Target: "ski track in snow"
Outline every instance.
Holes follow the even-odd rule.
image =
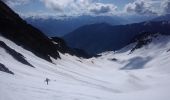
[[[0,100],[169,100],[170,96],[169,94],[170,92],[170,52],[167,51],[170,49],[170,41],[168,36],[160,36],[159,38],[155,38],[152,43],[142,48],[135,51],[131,54],[129,54],[130,50],[129,50],[134,44],[130,45],[115,53],[111,52],[107,52],[103,53],[101,57],[88,59],[78,58],[74,56],[60,54],[62,59],[57,59],[59,60],[52,59],[54,64],[48,62],[35,56],[35,55],[10,41],[0,36],[0,40],[7,44],[9,47],[22,54],[29,63],[36,67],[32,68],[19,62],[16,60],[2,48],[0,48],[0,63],[4,64],[8,68],[16,75],[11,75],[7,73],[0,71]],[[46,85],[45,78],[49,78],[50,80],[49,85]],[[117,59],[117,61],[112,61],[113,57]]]

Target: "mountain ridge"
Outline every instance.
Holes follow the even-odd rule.
[[[62,19],[49,18],[45,19],[41,18],[33,18],[29,17],[24,19],[30,24],[34,26],[39,29],[45,33],[50,37],[54,37],[57,36],[61,37],[66,34],[82,26],[96,23],[101,23],[103,22],[108,23],[112,25],[116,25],[125,24],[127,21],[124,19],[120,17],[114,16],[115,17],[107,16],[91,16],[83,15],[85,16],[80,16],[68,18]]]
[[[36,55],[42,58],[47,60],[48,61],[52,62],[51,57],[55,59],[61,58],[58,51],[63,49],[65,48],[60,48],[56,46],[50,38],[49,38],[42,32],[36,28],[29,24],[24,20],[10,8],[4,3],[1,0],[0,2],[0,35],[4,36],[4,37],[9,39],[13,41],[18,45],[32,52]],[[79,54],[82,52],[75,52],[77,51],[72,52],[66,51],[68,50],[72,48],[66,47],[69,48],[69,49],[65,50],[62,51],[65,51],[61,53],[71,53],[78,56],[83,57],[85,56],[85,51],[83,55]],[[66,46],[68,45],[64,43],[62,45]],[[61,40],[60,38],[56,38],[56,39]],[[87,58],[87,55],[86,56]]]
[[[169,30],[170,24],[170,22],[168,21],[161,21],[157,22],[153,21],[146,21],[148,22],[136,23],[132,24],[122,25],[113,26],[106,23],[96,24],[87,25],[83,26],[68,34],[63,37],[66,41],[69,46],[72,47],[83,49],[87,52],[91,54],[95,54],[100,53],[105,51],[109,51],[113,50],[114,51],[122,48],[128,44],[131,40],[134,37],[139,34],[143,32],[156,33],[166,34],[170,34],[170,28]]]

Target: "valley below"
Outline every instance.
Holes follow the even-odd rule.
[[[60,53],[61,59],[56,60],[51,57],[53,64],[38,57],[29,51],[22,48],[11,41],[1,36],[0,35],[0,40],[7,44],[11,48],[23,55],[28,62],[36,68],[34,68],[29,66],[21,63],[14,59],[10,54],[6,52],[4,48],[0,48],[0,62],[10,70],[14,73],[14,75],[0,71],[0,100],[115,100],[169,100],[170,84],[170,70],[169,66],[170,60],[169,55],[170,57],[169,47],[170,45],[169,36],[160,36],[152,39],[154,40],[148,45],[136,50],[132,53],[130,53],[133,46],[135,46],[135,43],[131,44],[124,48],[118,51],[114,52],[109,52],[101,53],[100,57],[95,57],[87,59],[81,58],[76,57],[69,54],[64,54]],[[46,78],[50,79],[48,86],[45,81]]]

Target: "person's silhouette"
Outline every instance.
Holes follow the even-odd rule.
[[[46,78],[45,81],[47,84],[48,86],[48,84],[50,80],[51,79]]]

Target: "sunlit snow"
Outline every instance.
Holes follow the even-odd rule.
[[[142,48],[137,50],[130,54],[130,48],[134,45],[132,44],[116,52],[108,52],[102,53],[102,56],[97,58],[84,59],[69,55],[70,54],[61,54],[61,59],[56,60],[52,59],[54,64],[51,63],[39,58],[32,53],[24,49],[10,41],[0,36],[0,40],[4,42],[11,48],[22,54],[28,62],[32,64],[35,68],[25,65],[15,60],[12,56],[5,52],[4,48],[0,48],[0,63],[4,64],[8,68],[15,74],[13,75],[0,71],[0,100],[169,100],[170,96],[170,52],[167,51],[170,50],[170,43],[169,36],[160,36],[154,39],[152,43]],[[46,78],[50,79],[48,86],[45,82]]]

